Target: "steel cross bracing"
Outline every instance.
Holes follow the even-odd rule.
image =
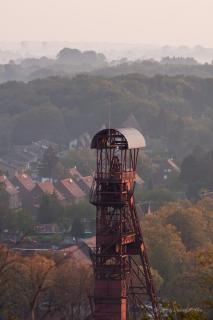
[[[102,131],[93,138],[92,146],[97,149],[97,166],[90,198],[91,203],[95,205],[97,209],[96,220],[96,248],[93,255],[94,275],[95,279],[93,320],[126,320],[130,314],[136,319],[138,314],[145,317],[149,314],[153,320],[160,320],[160,312],[154,287],[148,259],[137,214],[135,204],[134,196],[135,174],[139,148],[133,149],[128,149],[128,142],[125,136],[115,129],[111,129]],[[131,144],[135,142],[127,128],[122,131],[128,134],[126,135],[131,137]],[[140,145],[139,134],[137,144]]]

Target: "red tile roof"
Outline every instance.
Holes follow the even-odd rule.
[[[93,181],[93,177],[91,176],[84,176],[86,177],[82,177],[82,179],[84,182],[88,187],[89,188],[93,187],[92,186]]]
[[[55,193],[56,196],[59,201],[63,201],[65,199],[63,195],[58,191],[50,181],[44,181],[46,182],[38,183],[38,187],[42,190],[43,193],[48,193],[46,194],[53,195]]]
[[[90,265],[92,264],[91,260],[84,252],[81,247],[81,245],[74,245],[67,248],[59,250],[64,252],[66,252],[69,257],[77,262],[77,263],[85,265]]]
[[[69,169],[69,173],[71,177],[76,178],[77,181],[79,178],[79,180],[82,179],[82,175],[80,173],[77,169],[77,167],[72,167],[74,168]]]
[[[0,183],[3,183],[5,187],[5,189],[8,194],[13,195],[18,194],[18,190],[15,187],[8,179],[5,175],[1,176],[0,177]]]
[[[29,176],[25,174],[20,174],[22,175],[15,175],[15,177],[19,182],[26,190],[30,192],[35,186],[35,184]]]
[[[61,183],[66,190],[73,196],[76,198],[80,198],[85,197],[85,194],[80,188],[72,179],[68,178],[67,179],[61,180]]]

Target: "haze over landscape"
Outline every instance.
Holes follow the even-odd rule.
[[[166,55],[185,56],[192,56],[202,62],[210,62],[213,43],[212,37],[210,36],[213,25],[211,15],[213,4],[211,0],[196,1],[188,0],[179,0],[145,1],[97,0],[86,1],[80,0],[64,0],[60,1],[56,0],[22,0],[17,2],[10,1],[1,1],[0,20],[0,37],[1,49],[7,51],[10,58],[17,59],[46,55],[53,58],[60,49],[66,46],[73,47],[83,50],[97,50],[104,53],[110,59],[117,59],[123,57],[130,59],[146,59],[150,58],[159,59]],[[7,63],[6,59],[3,53],[0,57],[0,62]]]
[[[136,320],[213,320],[213,89],[213,0],[0,0],[0,320]]]
[[[187,46],[202,45],[208,47],[213,47],[213,40],[211,36],[211,32],[213,28],[212,14],[213,8],[213,4],[211,0],[164,0],[160,1],[152,0],[147,1],[141,0],[114,0],[92,0],[88,1],[82,0],[25,0],[17,1],[9,0],[5,1],[1,0],[0,21],[0,41],[56,41],[130,43],[163,45],[167,44],[172,45],[189,45]]]

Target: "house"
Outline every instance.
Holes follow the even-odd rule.
[[[37,183],[31,192],[32,206],[32,207],[37,208],[40,206],[42,199],[44,195],[55,195],[58,201],[59,201],[64,204],[65,199],[63,195],[56,189],[52,182],[48,181],[45,181],[41,183]]]
[[[8,196],[8,204],[10,209],[20,209],[22,206],[21,199],[20,199],[18,190],[15,187],[8,179],[5,175],[2,175],[0,178],[0,183],[3,184],[3,185]]]
[[[81,178],[82,180],[82,176],[78,170],[76,166],[74,167],[69,169],[69,173],[71,178],[73,178],[77,183]]]
[[[166,160],[162,160],[158,162],[156,162],[153,166],[154,171],[152,179],[152,182],[155,187],[168,187],[170,178],[174,177],[178,177],[180,173],[180,169],[177,165],[173,159],[168,159]]]
[[[68,247],[60,250],[65,255],[70,258],[70,260],[75,262],[79,265],[90,266],[92,265],[92,263],[88,250],[86,252],[85,247],[86,246],[82,244],[84,243],[79,243],[79,244]]]
[[[69,174],[72,179],[84,192],[88,194],[91,188],[93,181],[93,177],[91,176],[85,176],[84,178],[78,170],[77,167],[72,167],[74,168],[69,169]]]
[[[88,192],[89,192],[92,186],[93,182],[93,178],[90,174],[89,176],[83,176],[82,179],[83,183],[87,186],[85,186],[85,191]]]
[[[68,179],[64,179],[58,182],[57,187],[57,188],[60,192],[65,197],[66,201],[74,203],[77,203],[84,199],[86,195],[85,192],[70,178],[66,178]]]
[[[35,183],[32,180],[27,174],[24,173],[19,175],[17,174],[15,175],[12,181],[19,193],[22,203],[23,208],[31,209],[31,192],[34,188],[35,187]]]

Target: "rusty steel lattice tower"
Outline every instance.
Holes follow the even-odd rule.
[[[130,313],[136,320],[138,309],[143,315],[156,320],[160,320],[160,313],[149,264],[134,201],[134,191],[136,168],[139,151],[139,149],[145,147],[145,140],[140,132],[131,128],[124,128],[120,129],[105,129],[99,132],[94,136],[90,147],[97,150],[97,166],[93,186],[91,190],[90,202],[95,205],[97,209],[96,222],[96,247],[93,260],[95,280],[93,318],[96,320],[126,320]]]

